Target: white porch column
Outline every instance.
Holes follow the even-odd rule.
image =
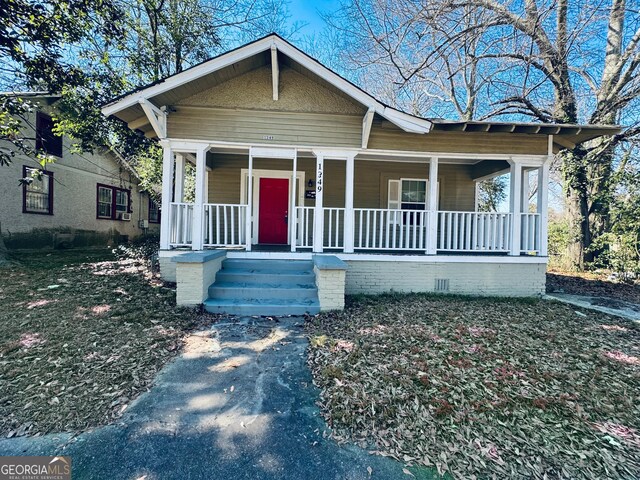
[[[248,168],[247,202],[245,224],[246,246],[245,244],[246,251],[251,251],[252,241],[252,228],[253,202],[253,154],[252,149],[249,149]]]
[[[515,256],[519,256],[521,252],[521,221],[522,199],[522,166],[518,161],[510,160],[510,211],[512,215],[511,234],[511,246],[510,255]]]
[[[429,185],[428,210],[427,214],[428,218],[427,228],[427,254],[432,255],[437,254],[437,240],[438,218],[438,163],[438,157],[431,157],[429,165]]]
[[[321,253],[323,251],[324,229],[323,198],[323,169],[324,157],[322,153],[318,153],[316,159],[316,193],[314,213],[314,224],[313,247],[313,252]]]
[[[297,222],[296,205],[297,183],[297,150],[295,150],[293,157],[293,169],[292,174],[291,195],[288,219],[290,235],[290,244],[292,253],[296,251],[297,233]]]
[[[171,207],[173,184],[174,162],[173,153],[170,142],[166,141],[160,141],[163,148],[162,194],[162,209],[160,233],[160,250],[169,250],[170,246],[171,227],[172,217]]]
[[[528,213],[528,208],[530,196],[530,173],[531,169],[523,167],[521,174],[522,178],[521,185],[521,211],[527,213]]]
[[[539,256],[548,256],[548,194],[549,178],[550,160],[541,165],[538,170],[537,210],[540,215],[539,219],[540,223],[540,243]]]
[[[184,201],[184,187],[185,165],[185,157],[181,154],[175,154],[175,173],[174,196],[175,202],[179,203]]]
[[[348,155],[346,158],[345,193],[345,211],[343,236],[344,234],[343,243],[344,247],[343,249],[344,253],[354,253],[354,177],[355,155]]]
[[[192,250],[202,250],[203,246],[204,202],[206,171],[206,157],[207,147],[202,147],[197,149],[196,158],[195,196],[193,216],[192,245]]]
[[[205,172],[205,177],[204,198],[204,203],[210,203],[209,200],[209,184],[210,170],[207,168]]]

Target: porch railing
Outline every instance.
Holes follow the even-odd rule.
[[[435,250],[439,252],[496,253],[511,252],[514,215],[510,213],[449,211],[437,211],[437,225],[430,226],[431,211],[423,210],[356,208],[353,212],[353,250],[358,251],[416,251],[427,252],[430,233],[436,240]],[[203,204],[203,247],[244,247],[247,241],[246,220],[247,206],[240,204]],[[172,247],[192,246],[192,233],[194,229],[194,203],[170,203],[169,219],[170,243]],[[344,208],[323,208],[323,227],[322,248],[343,250],[349,242],[345,242],[345,230],[346,212]],[[542,221],[540,213],[520,213],[520,249],[522,253],[539,254],[542,248]],[[298,206],[296,210],[295,247],[300,248],[314,248],[315,207]]]
[[[170,203],[170,236],[170,245],[174,247],[186,246],[190,246],[192,242],[193,219],[194,203]]]
[[[521,242],[520,244],[522,252],[531,253],[539,253],[540,249],[540,213],[521,213]]]
[[[313,248],[314,216],[314,207],[301,207],[296,207],[297,228],[296,237],[296,246],[302,248]]]
[[[323,247],[333,249],[342,249],[344,246],[344,222],[345,208],[323,208],[324,218],[324,232]]]
[[[377,209],[366,209],[356,208],[354,212],[354,248],[361,250],[425,250],[427,240],[428,212],[423,210]]]
[[[510,250],[511,242],[511,213],[506,213],[439,211],[438,242],[437,249],[441,251],[458,252],[506,252]]]
[[[210,247],[232,247],[245,245],[246,239],[246,225],[245,221],[246,217],[247,206],[239,204],[204,204],[204,228],[203,233],[204,237],[203,246]]]

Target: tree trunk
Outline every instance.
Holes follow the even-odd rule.
[[[587,192],[587,171],[585,163],[586,153],[578,148],[562,153],[562,168],[565,186],[566,204],[569,226],[569,244],[567,256],[571,264],[576,270],[583,270],[588,260],[587,256],[591,245],[591,238],[589,216],[589,206]]]

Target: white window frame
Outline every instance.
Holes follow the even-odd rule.
[[[402,203],[420,203],[418,202],[402,202],[402,181],[422,181],[426,183],[425,198],[425,207],[424,211],[429,211],[428,206],[430,183],[428,179],[420,178],[412,178],[402,177],[399,179],[388,179],[387,202],[387,208],[391,210],[402,210]],[[391,182],[398,182],[398,198],[394,200],[390,198]],[[436,186],[437,190],[436,211],[438,210],[439,204],[439,186],[440,182],[438,181]],[[398,220],[395,216],[389,215],[390,223],[399,224]],[[396,208],[392,208],[391,204],[397,204]]]

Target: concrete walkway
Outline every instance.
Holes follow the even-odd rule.
[[[402,479],[428,477],[427,471],[415,472],[418,477],[411,477],[403,472],[403,465],[390,459],[375,456],[355,447],[344,448],[322,435],[329,432],[315,404],[318,391],[312,386],[310,373],[305,363],[307,342],[302,329],[302,320],[294,318],[277,320],[248,319],[216,325],[210,330],[190,337],[184,354],[162,370],[152,389],[132,404],[118,423],[73,437],[69,434],[0,440],[0,455],[71,455],[74,479],[323,479]]]
[[[617,316],[637,322],[640,322],[640,305],[620,300],[604,297],[580,295],[553,292],[544,296],[545,299],[555,300],[575,306],[584,308],[608,314]]]

